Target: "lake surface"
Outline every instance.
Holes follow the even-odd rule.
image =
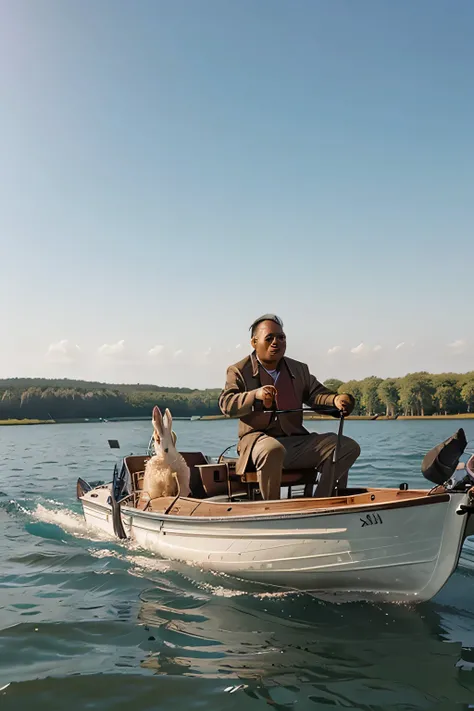
[[[107,438],[119,438],[122,454],[145,452],[151,431],[147,422],[0,428],[0,709],[75,710],[81,709],[146,711],[169,708],[172,701],[181,709],[311,709],[461,709],[474,707],[474,545],[467,540],[457,572],[434,600],[418,606],[320,602],[307,594],[270,594],[263,589],[161,560],[127,544],[92,537],[84,525],[74,490],[78,475],[92,481],[109,481],[118,451],[108,449]],[[345,432],[359,441],[363,452],[349,479],[356,484],[426,486],[419,467],[426,451],[463,426],[474,450],[474,421],[347,422]],[[236,422],[181,422],[174,422],[179,446],[216,455],[236,439]],[[337,422],[308,423],[308,429],[320,431],[335,430]]]

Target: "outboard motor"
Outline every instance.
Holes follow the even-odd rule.
[[[466,488],[474,485],[474,479],[471,468],[465,468],[457,469],[461,457],[467,445],[467,442],[464,430],[461,427],[456,433],[435,447],[426,454],[422,463],[421,470],[425,478],[435,485],[441,485],[446,484],[450,489],[465,490]]]

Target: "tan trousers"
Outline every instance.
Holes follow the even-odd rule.
[[[315,497],[324,497],[332,495],[337,480],[339,488],[346,488],[349,469],[358,457],[360,453],[360,447],[357,442],[345,436],[342,437],[334,476],[333,472],[332,459],[337,439],[337,435],[333,433],[311,433],[306,435],[275,438],[265,435],[258,439],[252,450],[251,460],[258,474],[260,490],[264,499],[279,499],[282,474],[282,469],[315,468],[321,472],[319,480],[315,493]]]

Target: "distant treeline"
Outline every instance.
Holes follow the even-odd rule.
[[[391,378],[383,379],[373,376],[360,381],[352,380],[344,383],[340,380],[332,379],[325,381],[326,386],[341,393],[348,392],[354,396],[357,404],[353,414],[360,415],[384,414],[388,416],[394,416],[399,414],[415,416],[457,414],[474,412],[474,371],[464,374],[449,373],[431,374],[424,372],[411,373],[401,378]]]
[[[90,418],[134,417],[151,416],[152,407],[157,404],[164,409],[168,406],[174,416],[181,417],[196,415],[214,415],[219,413],[218,401],[219,389],[199,390],[183,388],[136,384],[109,384],[94,382],[67,380],[31,379],[20,378],[14,379],[0,380],[0,419],[47,419],[60,420]]]
[[[60,420],[90,418],[134,417],[149,416],[154,405],[158,404],[162,409],[169,407],[173,415],[179,417],[220,414],[218,406],[219,389],[196,390],[185,388],[137,384],[110,384],[82,381],[17,378],[0,380],[0,419],[49,419]],[[408,415],[460,414],[474,411],[474,371],[466,374],[445,373],[432,375],[426,372],[412,373],[400,378],[383,379],[372,376],[359,381],[353,380],[345,382],[335,379],[326,380],[324,384],[334,391],[352,393],[356,400],[356,407],[353,414],[360,415],[384,414],[390,416],[401,414]]]

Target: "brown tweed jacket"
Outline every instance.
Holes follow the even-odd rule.
[[[254,351],[252,354],[227,369],[226,384],[219,397],[219,406],[223,414],[229,417],[240,418],[238,436],[239,434],[237,473],[244,474],[254,445],[258,438],[265,434],[272,436],[287,436],[308,434],[303,425],[303,415],[299,412],[279,415],[277,421],[274,416],[263,412],[263,404],[255,398],[256,391],[264,384],[268,382],[265,371],[261,368]],[[280,364],[280,370],[286,369],[292,384],[294,394],[292,398],[298,408],[304,404],[311,407],[319,405],[333,405],[336,394],[327,389],[311,374],[307,365],[301,362],[285,357]]]

